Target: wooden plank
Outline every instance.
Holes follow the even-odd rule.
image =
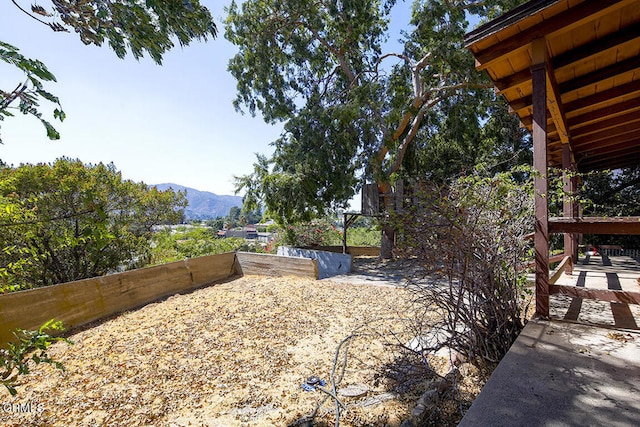
[[[181,261],[100,277],[18,292],[0,295],[0,347],[13,340],[12,331],[18,328],[33,330],[52,318],[63,321],[66,328],[70,329],[128,310],[136,308],[169,295],[193,289],[229,276],[236,256],[231,253],[198,258],[191,261],[191,268],[186,261]]]
[[[623,124],[611,129],[607,129],[597,132],[595,132],[577,137],[572,138],[572,141],[576,147],[595,142],[600,142],[596,145],[601,145],[603,141],[610,138],[640,130],[640,123],[632,122]]]
[[[598,122],[590,125],[574,127],[572,130],[572,137],[574,140],[601,131],[605,131],[608,129],[615,129],[620,126],[628,124],[631,125],[635,123],[635,126],[639,126],[640,116],[640,110],[636,110],[616,117]]]
[[[621,45],[628,43],[634,44],[640,42],[636,39],[640,38],[640,27],[636,25],[631,25],[616,32],[607,35],[590,43],[572,49],[554,58],[553,63],[554,67],[558,69],[580,62],[582,62],[588,58],[600,55],[604,52],[608,50],[614,49]]]
[[[318,270],[317,261],[307,258],[289,257],[266,254],[239,252],[236,255],[241,268],[241,274],[250,275],[289,276],[296,276],[318,279]]]
[[[637,68],[640,67],[640,57],[633,57],[624,61],[617,62],[607,67],[599,68],[592,72],[567,81],[559,85],[560,94],[565,94],[574,91],[612,79],[625,74],[634,73]]]
[[[201,286],[210,284],[228,278],[234,274],[234,269],[235,253],[232,252],[224,254],[220,254],[215,256],[205,256],[184,260],[189,271],[194,286]]]
[[[552,284],[554,285],[550,285],[550,294],[556,294],[565,295],[573,297],[591,299],[610,302],[632,304],[640,304],[640,292],[633,292],[616,290],[594,289],[573,286]]]
[[[590,234],[610,234],[633,235],[640,235],[640,217],[596,217],[570,218],[561,217],[557,218],[549,218],[549,233],[567,233]]]
[[[532,44],[533,60],[534,64],[531,69],[533,89],[533,150],[534,154],[533,167],[535,172],[534,185],[534,244],[536,268],[535,272],[536,282],[536,313],[543,317],[549,317],[549,293],[548,289],[549,272],[548,249],[548,221],[547,140],[546,130],[547,124],[547,71],[545,62],[547,57],[546,48],[546,42],[543,37],[535,40]]]
[[[640,98],[636,98],[606,107],[597,109],[580,115],[568,118],[568,123],[571,128],[577,125],[587,124],[607,118],[617,116],[621,114],[625,114],[633,110],[640,109]]]
[[[590,108],[598,104],[602,103],[615,101],[618,98],[630,95],[631,94],[640,91],[640,79],[629,83],[614,87],[608,90],[597,92],[590,96],[579,98],[574,101],[565,104],[565,111],[574,113],[579,110],[585,108]]]
[[[598,1],[587,1],[556,15],[551,18],[544,21],[499,43],[495,44],[484,50],[474,54],[479,65],[477,68],[481,70],[487,68],[514,51],[525,47],[534,40],[538,38],[542,38],[556,32],[567,32],[587,22],[594,20],[603,15],[631,3],[631,0],[624,1],[616,0],[600,0]]]
[[[551,285],[555,284],[560,277],[561,277],[563,273],[572,274],[573,264],[571,256],[564,256],[561,262],[551,274],[550,276],[549,283]]]
[[[365,183],[362,188],[361,205],[361,211],[363,215],[378,215],[380,212],[380,202],[379,204],[380,197],[378,188],[375,183]]]

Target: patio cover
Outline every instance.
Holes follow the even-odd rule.
[[[494,83],[497,93],[503,96],[524,127],[532,131],[534,147],[534,168],[540,172],[535,184],[536,305],[538,314],[548,315],[549,272],[548,267],[548,232],[580,233],[597,232],[605,234],[640,234],[640,220],[636,218],[577,218],[577,207],[569,200],[565,200],[564,218],[549,219],[547,195],[548,190],[547,175],[549,166],[582,172],[640,165],[640,0],[533,0],[480,27],[465,36],[466,47],[475,55],[477,68],[486,71]],[[576,254],[575,234],[565,236],[565,253]],[[569,194],[575,190],[576,181],[566,178],[565,188]]]

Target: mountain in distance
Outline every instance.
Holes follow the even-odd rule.
[[[199,220],[214,219],[218,217],[226,217],[232,207],[242,207],[242,197],[238,196],[224,195],[218,195],[212,192],[202,191],[172,183],[155,184],[154,186],[159,190],[164,191],[171,188],[175,191],[182,191],[186,190],[187,194],[188,205],[185,209],[185,216],[187,220]]]

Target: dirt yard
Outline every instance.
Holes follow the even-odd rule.
[[[410,414],[430,380],[419,361],[403,358],[391,343],[409,340],[411,335],[403,331],[396,319],[409,315],[404,289],[390,286],[341,283],[295,278],[247,276],[167,299],[121,315],[70,335],[73,345],[55,343],[49,354],[66,366],[66,372],[47,366],[36,366],[18,388],[19,395],[12,399],[5,389],[1,391],[0,426],[326,426],[335,424],[335,401],[319,390],[305,391],[301,386],[309,376],[316,376],[329,383],[337,347],[346,337],[347,362],[343,377],[337,386],[339,398],[348,409],[340,418],[340,426],[399,426]],[[463,381],[458,396],[467,408],[480,388],[478,380],[469,372]],[[439,425],[455,425],[460,418],[460,406],[451,398],[441,403],[443,410]],[[341,351],[335,377],[340,377],[345,351]],[[435,358],[431,365],[444,368],[444,361]],[[315,410],[316,414],[312,424],[309,417]]]

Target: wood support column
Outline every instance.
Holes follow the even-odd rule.
[[[576,181],[574,174],[575,169],[572,160],[570,144],[566,143],[563,146],[563,193],[563,216],[566,218],[575,218],[575,202],[574,197],[576,189],[575,187]],[[577,261],[577,235],[574,233],[564,233],[564,256],[571,256],[572,260],[571,268],[567,270],[567,274],[572,274],[572,267]]]
[[[534,156],[533,165],[535,175],[534,182],[534,230],[536,301],[536,314],[543,317],[549,317],[549,268],[548,217],[548,181],[547,158],[547,91],[546,42],[543,37],[532,42],[532,48],[533,64],[531,68],[532,77],[533,125],[533,152]]]

